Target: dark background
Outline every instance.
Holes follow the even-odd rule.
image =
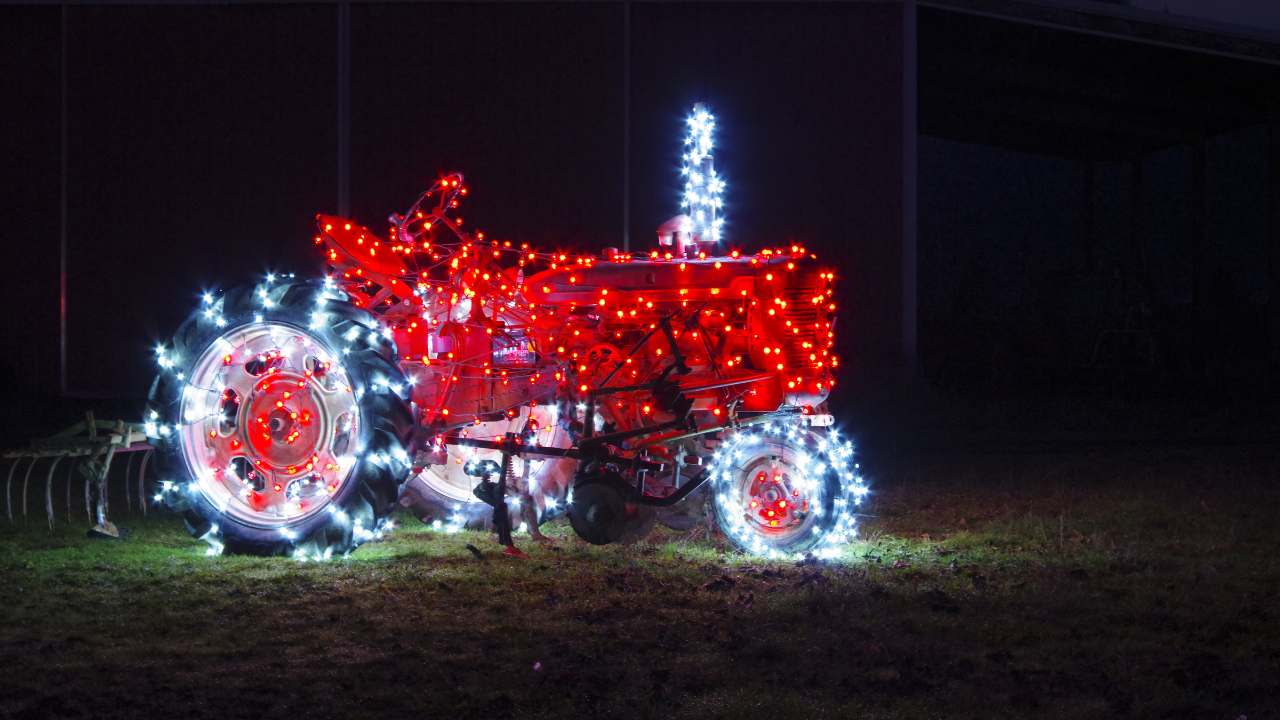
[[[201,291],[254,278],[268,270],[310,273],[319,268],[310,233],[315,213],[337,211],[335,5],[75,6],[68,8],[68,394],[135,399],[144,394],[152,372],[151,349],[192,310]],[[634,5],[632,12],[631,247],[647,249],[658,224],[677,213],[677,174],[686,114],[695,101],[707,102],[718,116],[718,167],[728,180],[728,243],[749,250],[800,240],[837,265],[843,275],[842,350],[880,372],[898,362],[899,271],[881,272],[900,258],[901,5],[873,4]],[[473,190],[463,212],[468,225],[496,238],[553,247],[599,248],[622,245],[623,79],[622,4],[355,4],[351,6],[351,214],[377,231],[440,173],[464,171]],[[18,272],[7,293],[0,352],[21,385],[58,392],[59,7],[0,7],[0,92],[11,109],[0,120],[1,153],[0,192],[7,216],[0,239]]]
[[[1272,246],[1276,233],[1272,143],[1280,85],[1276,64],[1239,56],[1241,39],[1171,34],[1177,42],[1228,43],[1231,57],[931,8],[918,9],[918,367],[903,350],[903,152],[914,97],[904,97],[904,5],[856,3],[632,3],[630,13],[630,239],[632,250],[650,247],[656,226],[677,212],[677,173],[686,112],[701,100],[718,115],[716,166],[727,180],[727,244],[747,250],[800,241],[838,268],[840,383],[832,405],[848,416],[916,390],[968,398],[1082,397],[1177,398],[1271,402],[1279,346]],[[314,274],[320,266],[311,241],[314,214],[338,212],[338,9],[333,4],[67,7],[67,397],[138,400],[152,378],[152,349],[194,308],[202,291],[252,280],[270,270]],[[551,247],[620,247],[623,235],[623,5],[619,3],[351,4],[350,209],[354,218],[376,230],[442,172],[464,171],[472,188],[462,215],[490,237]],[[59,395],[60,61],[62,10],[56,6],[0,6],[0,240],[9,269],[0,320],[0,393],[19,414]],[[1098,339],[1123,328],[1138,330],[1142,353],[1114,349]],[[1244,50],[1280,57],[1275,45],[1254,43]],[[1124,32],[1159,32],[1130,22]]]

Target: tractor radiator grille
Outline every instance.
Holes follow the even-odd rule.
[[[784,299],[787,303],[784,312],[784,318],[792,324],[786,328],[788,338],[784,349],[787,368],[797,370],[815,367],[817,362],[810,360],[810,354],[818,354],[819,321],[825,320],[825,314],[820,312],[820,305],[813,303],[813,298],[822,292],[815,286],[809,287],[803,285],[796,287],[790,287],[785,290]],[[806,342],[810,344],[809,348],[803,347]]]

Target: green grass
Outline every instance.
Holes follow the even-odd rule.
[[[933,457],[878,481],[861,539],[822,567],[771,564],[737,554],[718,540],[663,531],[639,546],[595,548],[578,542],[565,525],[552,525],[555,547],[540,547],[523,537],[529,560],[504,559],[487,535],[434,533],[408,516],[391,538],[324,565],[279,559],[207,557],[176,520],[115,516],[133,532],[126,542],[89,541],[82,526],[0,528],[0,718],[96,717],[269,718],[505,717],[1052,718],[1276,718],[1280,686],[1279,453],[1268,447],[1154,449],[1067,454]],[[474,560],[465,543],[485,549],[487,561]]]

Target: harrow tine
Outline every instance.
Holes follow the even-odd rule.
[[[49,529],[52,530],[54,526],[54,515],[52,505],[52,497],[51,490],[54,471],[58,463],[65,456],[59,455],[55,456],[47,474],[46,483],[46,500],[45,504]]]
[[[140,464],[138,483],[139,503],[145,518],[147,512],[147,507],[145,491],[145,471],[149,460],[154,450],[150,449],[146,451]]]
[[[27,518],[27,493],[28,483],[31,472],[34,468],[39,458],[34,456],[24,476],[23,487],[23,501],[22,505],[24,521],[24,525]]]
[[[110,461],[114,451],[109,449],[106,455],[105,466],[101,478],[101,487],[100,516],[96,521],[100,523],[105,519],[109,511],[108,493],[109,487],[109,483]]]
[[[72,516],[71,493],[72,479],[74,472],[80,461],[80,456],[75,456],[70,466],[67,477],[66,488],[66,496],[68,519],[68,524],[73,521]]]
[[[136,453],[131,452],[127,460],[124,475],[124,494],[126,501],[126,508],[127,514],[132,514],[131,498],[129,491],[129,477],[133,458]]]
[[[11,485],[14,472],[17,468],[24,456],[19,456],[14,459],[14,463],[11,467],[8,476],[6,484],[6,509],[8,520],[12,524],[13,520],[12,516],[11,495]]]

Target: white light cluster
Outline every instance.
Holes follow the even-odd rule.
[[[220,527],[214,523],[207,532],[198,539],[203,540],[210,546],[206,549],[205,555],[213,557],[220,555],[225,551],[225,546],[221,539]]]
[[[720,214],[723,204],[721,195],[724,189],[724,183],[717,175],[713,165],[714,158],[711,153],[713,145],[712,136],[715,125],[714,116],[707,111],[701,102],[694,106],[694,113],[688,118],[689,134],[685,141],[685,149],[681,173],[685,182],[681,207],[686,208],[693,225],[692,233],[696,240],[720,241],[723,219]]]
[[[461,514],[462,505],[456,503],[453,507],[454,513],[449,519],[449,524],[446,528],[446,531],[451,534],[457,533],[465,527],[465,519]]]
[[[774,559],[782,558],[786,555],[770,545],[767,537],[749,525],[742,517],[741,509],[732,507],[740,499],[733,466],[752,450],[751,446],[762,442],[771,435],[798,448],[794,464],[805,476],[792,479],[792,484],[805,492],[811,499],[811,516],[822,517],[827,488],[835,485],[836,494],[832,501],[836,518],[834,524],[824,532],[817,522],[808,530],[822,545],[815,553],[821,557],[837,557],[840,553],[839,546],[852,540],[856,534],[856,516],[854,509],[868,492],[862,477],[857,473],[858,465],[852,462],[854,452],[851,441],[841,441],[836,432],[824,437],[811,435],[798,425],[769,423],[760,431],[741,432],[713,455],[713,463],[710,469],[710,480],[714,485],[716,502],[720,504],[722,528],[739,548]],[[828,473],[835,473],[838,483],[824,483],[821,478]]]

